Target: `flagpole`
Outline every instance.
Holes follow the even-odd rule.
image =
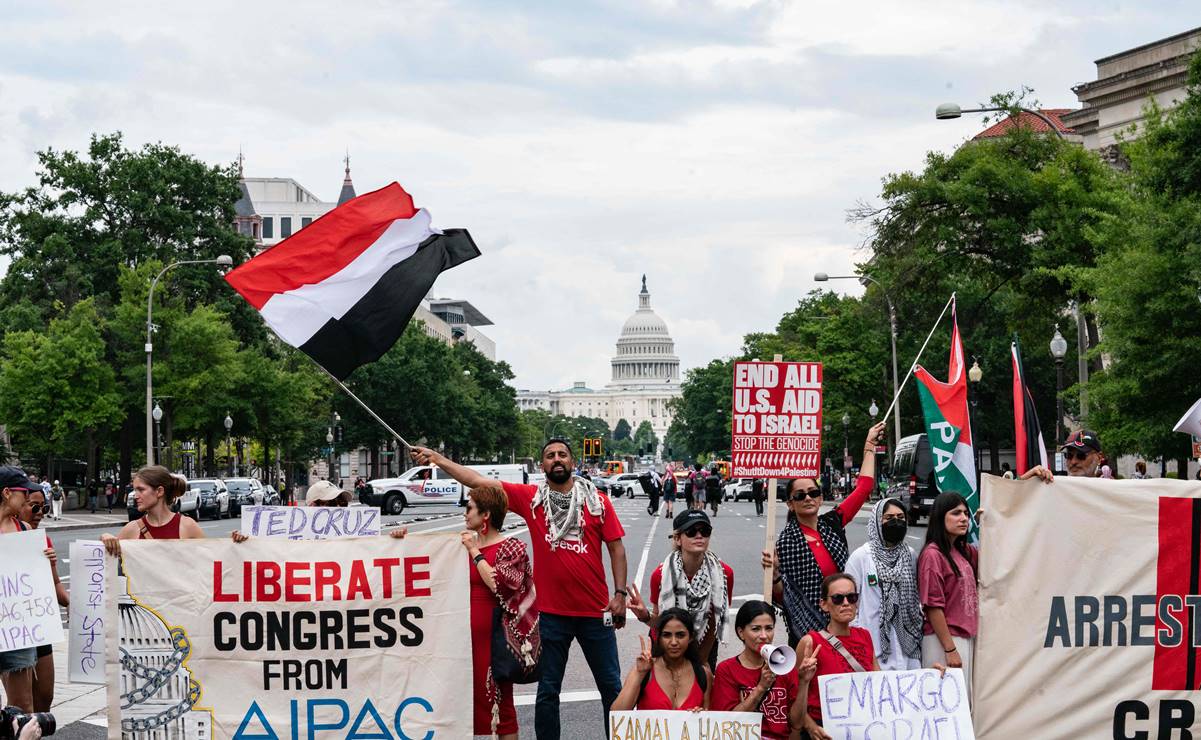
[[[947,311],[953,304],[957,294],[953,292],[938,319],[930,331],[914,360],[910,368],[886,411],[882,420],[886,422],[894,409],[907,382],[913,373],[925,349],[944,317]]]

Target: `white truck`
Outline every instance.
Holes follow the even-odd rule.
[[[465,488],[438,467],[429,465],[412,467],[397,478],[382,478],[368,481],[366,491],[360,498],[360,502],[367,505],[379,507],[384,514],[397,515],[409,506],[448,504],[465,505]],[[517,464],[465,465],[487,477],[506,482],[517,483],[526,483],[526,472],[524,466]]]

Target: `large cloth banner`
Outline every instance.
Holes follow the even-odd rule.
[[[317,506],[293,507],[278,506],[244,506],[241,515],[245,534],[257,537],[278,537],[292,539],[325,539],[335,537],[370,536],[379,535],[381,522],[379,508],[363,506],[337,507]]]
[[[70,543],[69,552],[71,569],[68,644],[68,679],[74,683],[104,684],[106,680],[105,651],[105,593],[106,579],[105,570],[107,558],[103,544],[99,541],[75,540]]]
[[[45,533],[36,529],[0,535],[0,652],[51,644],[61,641],[64,636],[50,564],[44,553],[47,546]]]
[[[878,671],[822,675],[818,677],[824,730],[833,738],[840,740],[869,740],[876,738],[937,739],[970,740],[974,737],[968,696],[962,669],[948,669],[944,677],[933,669],[902,671]]]
[[[470,737],[472,732],[471,655],[467,560],[457,534],[427,534],[399,540],[385,537],[296,541],[280,538],[253,538],[241,544],[226,539],[122,542],[123,575],[110,565],[107,647],[109,738],[131,740],[157,738],[272,738],[278,740],[353,738],[396,740]]]
[[[977,737],[990,740],[1030,737],[1081,738],[1184,738],[1200,717],[1201,645],[1201,483],[1159,479],[1118,481],[1057,476],[1052,484],[983,477],[980,573],[980,626],[975,655],[974,708]]]
[[[718,740],[725,738],[748,740],[757,740],[760,736],[761,714],[744,712],[701,712],[657,710],[653,711],[614,711],[609,714],[609,740]]]

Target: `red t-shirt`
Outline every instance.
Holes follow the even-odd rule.
[[[951,635],[966,638],[974,637],[978,630],[978,594],[973,563],[979,562],[975,546],[969,544],[970,561],[954,548],[950,550],[961,575],[956,576],[945,556],[933,542],[923,548],[918,559],[918,594],[923,607],[942,607]],[[923,631],[925,635],[935,634],[928,617],[924,623]]]
[[[610,600],[601,551],[601,544],[621,539],[625,532],[607,495],[599,493],[603,508],[603,517],[595,517],[585,510],[583,514],[583,526],[577,540],[570,536],[552,544],[544,508],[532,509],[532,501],[537,491],[537,486],[503,482],[502,486],[508,498],[508,508],[526,521],[530,531],[533,553],[537,606],[540,612],[569,616],[600,617]]]
[[[762,736],[765,740],[787,740],[790,734],[789,710],[799,693],[799,676],[794,670],[786,674],[778,676],[756,709],[763,715],[761,726]],[[756,688],[762,671],[743,666],[737,655],[718,664],[710,697],[710,708],[714,711],[730,711]]]
[[[817,654],[817,667],[815,675],[809,684],[807,700],[807,710],[810,716],[820,724],[822,719],[818,676],[853,672],[851,665],[823,638],[814,630],[807,634],[812,640],[815,648],[819,645],[823,647]],[[874,645],[869,631],[859,627],[851,627],[849,635],[839,636],[839,640],[847,650],[867,671],[871,671],[875,660]]]
[[[866,501],[874,487],[875,482],[873,477],[860,475],[855,490],[842,502],[833,509],[840,514],[844,528],[851,523]],[[798,522],[799,527],[809,546],[816,562],[822,573],[823,577],[831,575],[839,570],[835,562],[825,546],[821,536],[817,530],[806,527]]]

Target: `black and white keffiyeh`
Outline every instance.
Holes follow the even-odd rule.
[[[690,580],[684,571],[682,553],[677,550],[669,554],[662,567],[662,579],[658,601],[659,614],[672,607],[682,608],[692,614],[698,642],[704,640],[708,632],[709,614],[713,615],[716,640],[724,641],[726,624],[728,620],[728,598],[724,568],[719,558],[711,552],[706,552],[702,564]]]
[[[829,617],[819,608],[821,585],[824,576],[809,545],[795,517],[790,516],[788,523],[777,539],[777,555],[783,582],[784,614],[790,637],[795,642],[811,631],[825,628]],[[849,556],[848,547],[840,511],[836,508],[817,518],[817,532],[839,571],[843,569]]]
[[[574,477],[572,492],[564,493],[550,489],[546,481],[541,482],[531,503],[531,511],[542,505],[546,513],[547,527],[553,541],[557,542],[566,539],[578,539],[583,527],[583,513],[586,509],[590,514],[603,520],[604,508],[598,491],[592,482],[580,477]]]
[[[891,504],[901,507],[900,501],[895,498],[885,498],[875,505],[868,524],[868,543],[882,594],[880,623],[881,655],[888,659],[892,651],[890,626],[894,628],[900,642],[900,649],[907,658],[920,659],[924,616],[917,590],[916,568],[912,549],[905,543],[889,548],[884,541],[881,526],[881,520],[885,507]]]

